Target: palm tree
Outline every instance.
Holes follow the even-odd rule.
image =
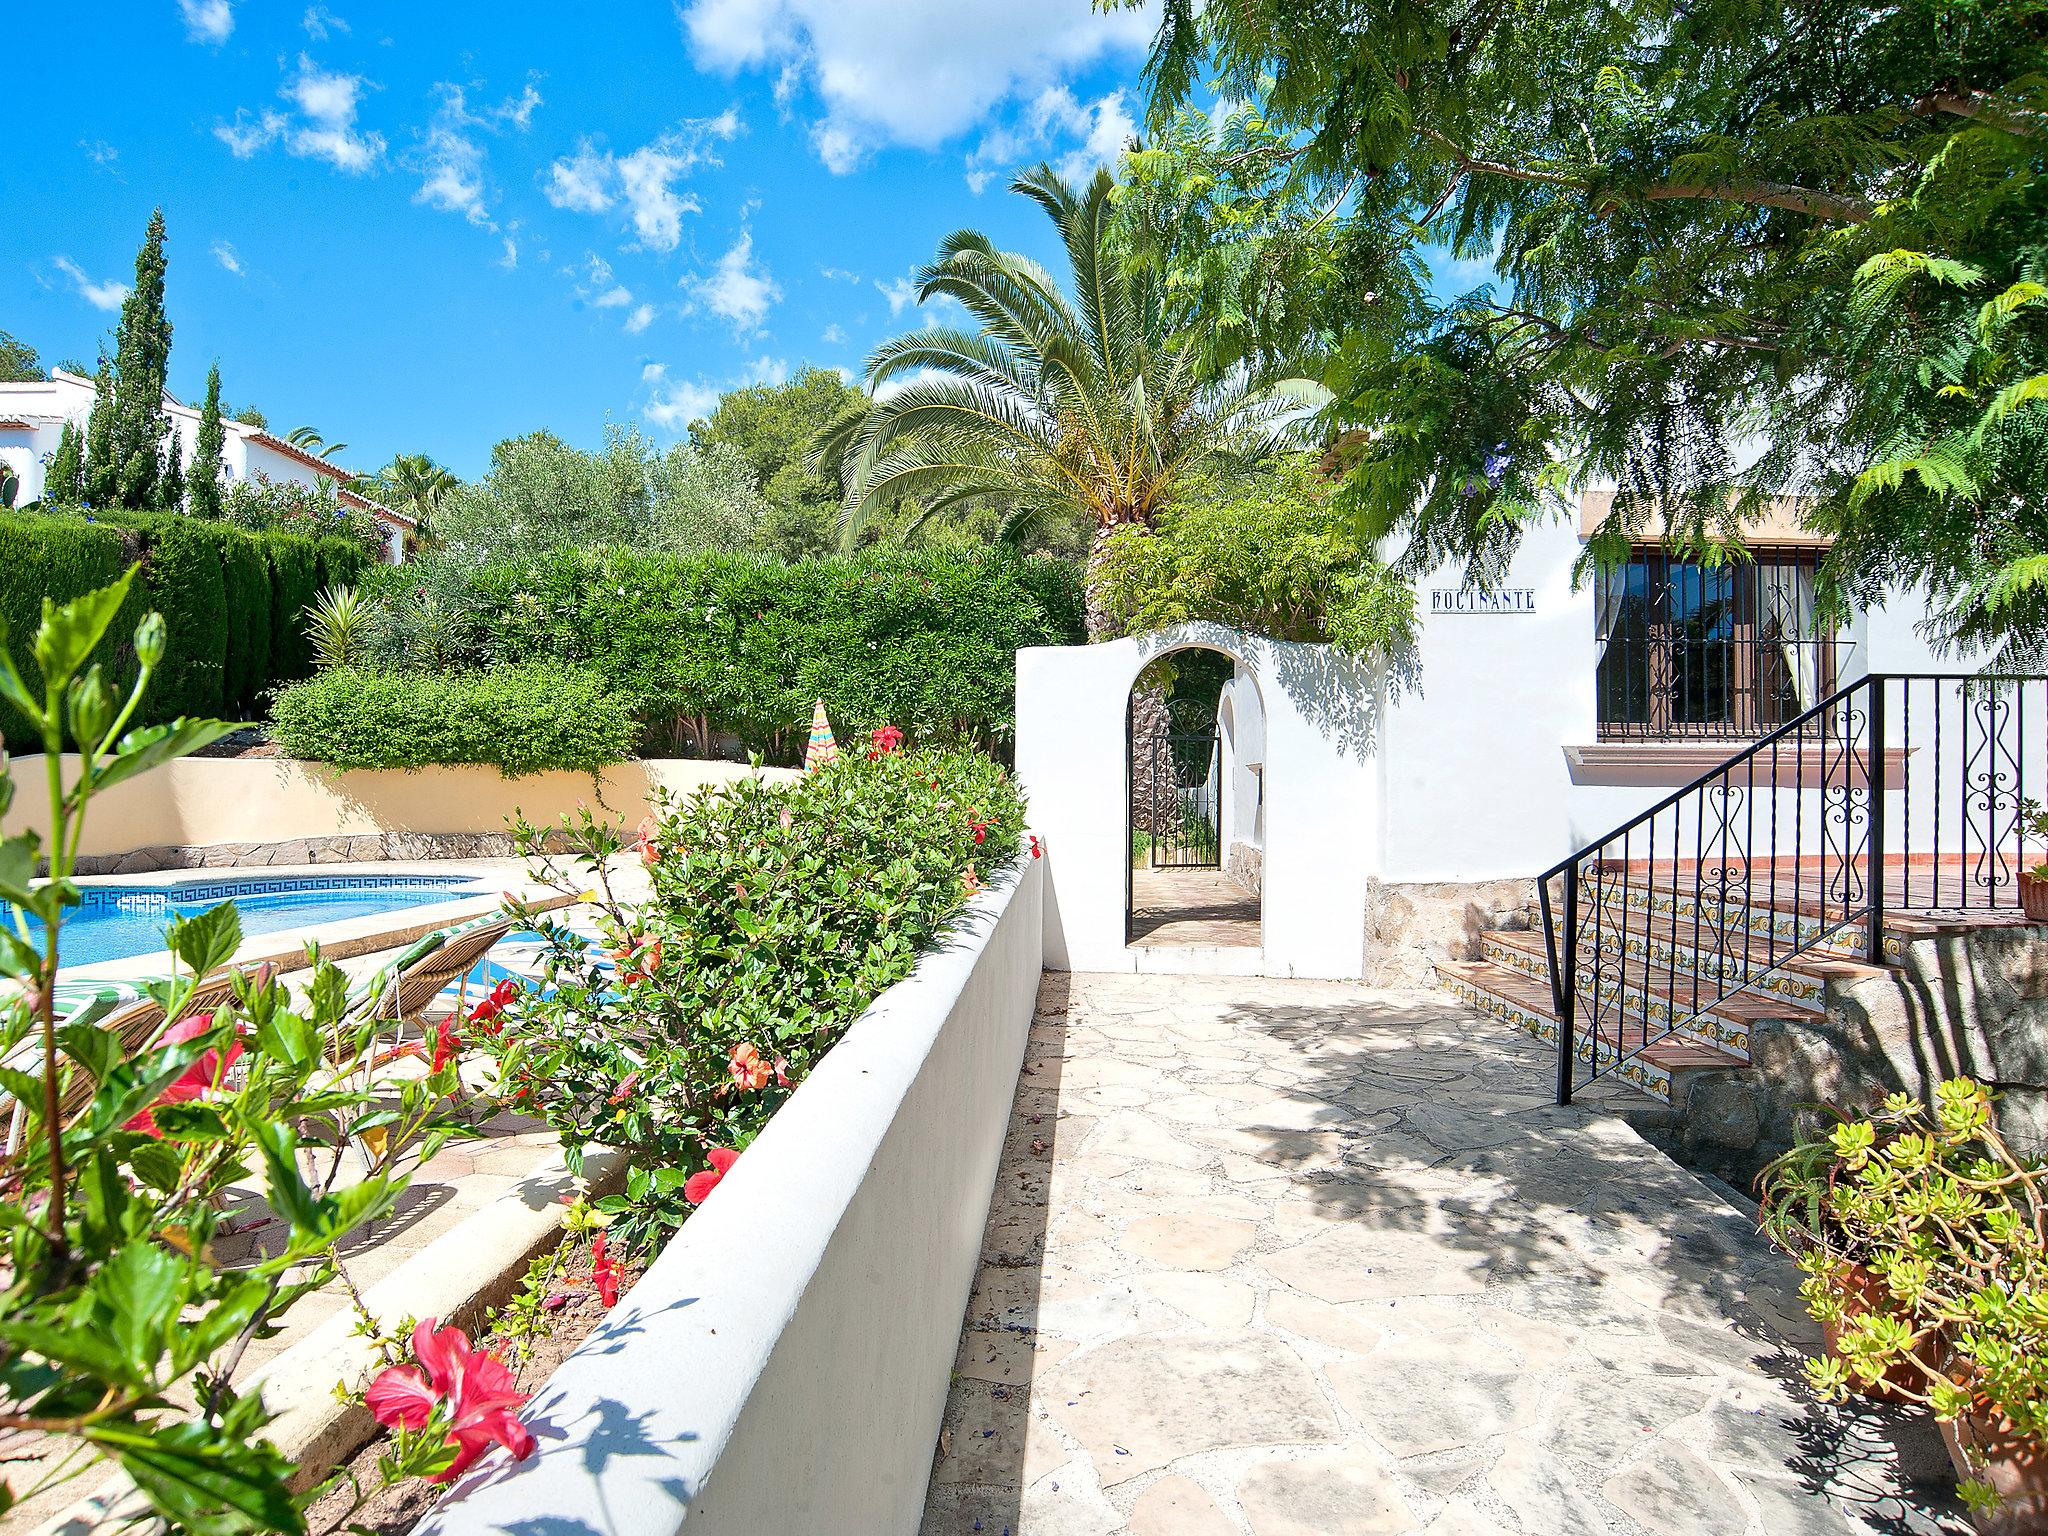
[[[294,428],[286,436],[286,441],[308,453],[313,453],[323,460],[331,459],[333,455],[346,449],[348,445],[344,442],[328,442],[317,428],[308,425]]]
[[[377,476],[381,489],[387,488],[395,504],[414,518],[418,532],[423,537],[431,537],[431,521],[448,493],[460,486],[459,478],[424,454],[398,454]]]
[[[939,259],[919,273],[919,299],[955,298],[981,326],[978,333],[938,325],[887,342],[869,359],[869,406],[823,435],[820,457],[839,462],[846,493],[841,527],[850,543],[875,509],[909,498],[923,507],[906,532],[933,516],[984,504],[1002,512],[999,537],[1014,541],[1033,528],[1077,521],[1094,528],[1088,620],[1090,638],[1103,638],[1112,628],[1092,580],[1110,535],[1123,526],[1149,527],[1188,473],[1221,456],[1253,456],[1291,441],[1320,387],[1242,368],[1219,380],[1201,376],[1197,349],[1170,337],[1159,282],[1124,260],[1112,198],[1115,181],[1105,168],[1079,193],[1046,164],[1011,184],[1042,207],[1060,234],[1071,269],[1071,297],[1044,267],[1024,255],[998,250],[983,233],[962,229],[943,242]]]

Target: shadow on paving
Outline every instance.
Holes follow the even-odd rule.
[[[1552,1049],[1448,1000],[1376,1001],[1367,993],[1356,1003],[1272,1004],[1228,1009],[1223,1017],[1246,1038],[1262,1038],[1302,1077],[1297,1092],[1323,1100],[1336,1112],[1328,1129],[1260,1132],[1259,1160],[1291,1170],[1291,1195],[1378,1233],[1426,1236],[1432,1249],[1466,1254],[1488,1302],[1550,1324],[1627,1338],[1641,1324],[1642,1293],[1616,1294],[1615,1277],[1645,1262],[1662,1286],[1652,1324],[1665,1343],[1708,1359],[1731,1359],[1783,1385],[1804,1403],[1804,1411],[1756,1414],[1792,1451],[1785,1463],[1807,1495],[1825,1498],[1873,1532],[1924,1533],[1955,1529],[1964,1512],[1939,1434],[1928,1415],[1861,1401],[1839,1407],[1818,1403],[1804,1388],[1804,1364],[1822,1339],[1798,1299],[1799,1272],[1741,1212],[1643,1141],[1599,1101],[1621,1091],[1599,1084],[1567,1108],[1551,1102]],[[1603,1471],[1597,1436],[1565,1443],[1596,1475]],[[1462,1040],[1481,1030],[1509,1037],[1475,1053]],[[1616,1462],[1630,1450],[1618,1433],[1608,1438]]]

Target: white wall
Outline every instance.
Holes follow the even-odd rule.
[[[975,901],[968,932],[879,999],[816,1068],[625,1299],[536,1395],[524,1417],[537,1428],[538,1451],[523,1465],[492,1457],[416,1528],[420,1536],[481,1536],[509,1531],[603,1532],[607,1536],[914,1536],[921,1522],[930,1467],[1037,991],[1044,864],[1032,860]]]
[[[1256,682],[1241,666],[1222,690],[1218,710],[1221,751],[1220,845],[1225,854],[1238,842],[1261,848],[1263,840],[1261,790],[1261,776],[1265,750],[1264,716]]]
[[[1200,623],[1138,638],[1080,647],[1030,648],[1018,652],[1017,777],[1030,801],[1032,822],[1046,836],[1052,898],[1048,909],[1046,965],[1057,970],[1129,970],[1138,962],[1125,942],[1129,853],[1125,709],[1132,684],[1149,660],[1173,650],[1203,645],[1233,657],[1253,680],[1264,711],[1263,973],[1345,978],[1362,975],[1365,890],[1368,877],[1378,866],[1378,793],[1373,756],[1379,692],[1362,669],[1328,648],[1271,641]]]

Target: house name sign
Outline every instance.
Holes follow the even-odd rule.
[[[1530,588],[1512,588],[1490,593],[1471,589],[1432,589],[1430,596],[1430,613],[1485,614],[1527,614],[1536,612],[1534,589]]]

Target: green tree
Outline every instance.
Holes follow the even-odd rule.
[[[838,509],[840,489],[830,476],[805,461],[817,437],[866,402],[861,392],[845,383],[834,369],[808,368],[781,384],[753,386],[724,393],[709,416],[690,423],[690,440],[701,449],[717,444],[728,444],[744,458],[756,488],[779,516],[794,513],[828,517]]]
[[[85,488],[83,458],[83,436],[75,423],[67,420],[62,427],[58,444],[46,473],[42,500],[48,503],[75,507],[85,500]]]
[[[81,441],[81,504],[108,509],[120,505],[119,462],[115,446],[114,373],[112,361],[102,353],[94,375],[95,387],[94,400]]]
[[[445,497],[461,485],[459,478],[424,453],[396,455],[375,477],[368,477],[364,493],[412,516],[421,538],[437,537],[434,520]]]
[[[0,329],[0,382],[42,382],[46,377],[36,348]]]
[[[222,454],[224,438],[221,409],[219,368],[216,364],[210,368],[189,477],[188,509],[194,517],[216,519],[222,515]]]
[[[1169,246],[1158,262],[1199,303],[1229,304],[1247,270],[1288,273],[1289,300],[1245,311],[1270,348],[1305,342],[1327,351],[1333,425],[1345,430],[1346,497],[1368,534],[1402,529],[1412,568],[1456,558],[1483,576],[1499,569],[1524,526],[1550,512],[1549,492],[1609,477],[1620,489],[1592,556],[1610,561],[1661,512],[1677,541],[1712,549],[1732,541],[1758,499],[1787,489],[1838,510],[1920,408],[1892,390],[1901,356],[1957,328],[1930,283],[1869,335],[1855,276],[1871,258],[1899,249],[1966,264],[1982,276],[1970,306],[2020,280],[2040,237],[2048,12],[2038,0],[1676,0],[1528,0],[1509,13],[1459,0],[1167,0],[1151,65],[1153,146],[1133,162],[1145,198],[1200,207],[1198,218],[1152,221]],[[1221,133],[1176,115],[1202,82],[1247,106]],[[1490,263],[1499,276],[1450,298],[1431,291],[1446,257]],[[1870,575],[1836,562],[1839,582]]]
[[[269,425],[267,417],[260,409],[252,405],[237,407],[230,407],[224,403],[222,408],[224,416],[241,424],[251,426],[261,430],[267,430]]]
[[[979,332],[931,326],[886,343],[874,356],[868,382],[873,409],[842,427],[825,445],[844,465],[846,528],[855,535],[875,512],[908,498],[922,507],[916,521],[989,506],[1002,510],[998,536],[1012,540],[1034,527],[1079,525],[1094,531],[1091,572],[1115,529],[1152,524],[1187,475],[1224,457],[1252,457],[1290,439],[1308,393],[1301,384],[1249,366],[1210,382],[1202,376],[1197,347],[1172,342],[1159,283],[1126,258],[1112,204],[1113,179],[1105,169],[1080,193],[1044,165],[1012,184],[1050,217],[1068,259],[1071,297],[1043,266],[968,229],[947,237],[938,260],[920,273],[920,297],[954,297],[981,323]],[[1112,623],[1091,590],[1088,633],[1101,638]]]
[[[122,306],[110,374],[104,362],[86,439],[87,486],[94,505],[115,505],[136,510],[171,510],[183,501],[182,470],[177,442],[164,406],[172,329],[165,312],[165,225],[161,208],[153,213],[135,263],[135,284]]]

